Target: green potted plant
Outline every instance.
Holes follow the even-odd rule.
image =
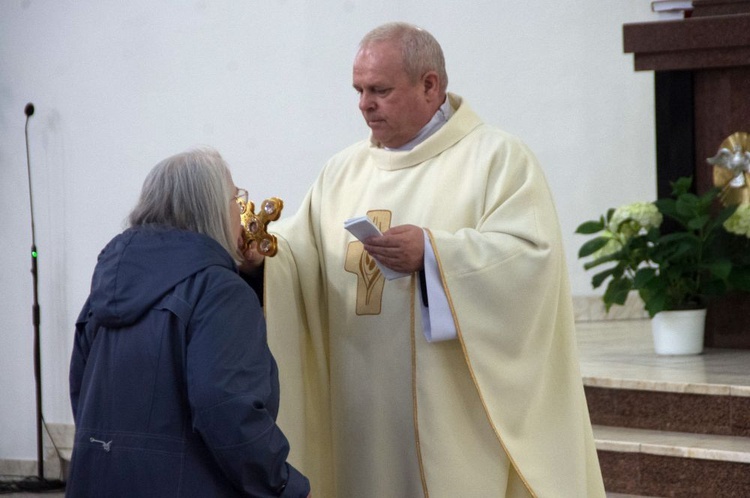
[[[672,196],[652,202],[639,202],[611,209],[597,220],[584,222],[577,228],[576,233],[595,236],[581,246],[577,257],[590,259],[583,265],[586,270],[599,269],[592,279],[593,288],[607,284],[602,298],[607,312],[614,304],[623,305],[630,291],[637,291],[649,316],[653,318],[662,311],[705,310],[709,300],[734,291],[750,291],[750,209],[749,205],[722,206],[716,201],[720,191],[717,187],[699,195],[690,192],[692,177],[683,177],[672,183]]]

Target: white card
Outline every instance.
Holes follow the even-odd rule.
[[[345,229],[351,233],[359,240],[363,242],[369,237],[381,235],[382,234],[376,225],[365,215],[345,220],[344,225]],[[392,280],[410,275],[407,273],[403,273],[387,268],[375,260],[381,272],[387,280]]]
[[[361,217],[351,218],[344,222],[344,227],[358,239],[363,242],[367,238],[373,236],[378,236],[382,234],[375,224],[366,216],[359,216]]]

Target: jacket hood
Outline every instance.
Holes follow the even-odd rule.
[[[130,325],[136,321],[180,282],[210,266],[217,265],[237,272],[236,266],[231,256],[220,244],[211,238],[199,233],[157,226],[146,226],[129,229],[112,239],[100,253],[92,279],[90,299],[90,310],[100,324],[116,328]]]

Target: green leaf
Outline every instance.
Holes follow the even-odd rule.
[[[706,214],[688,220],[687,225],[688,228],[694,230],[699,230],[703,229],[710,220],[710,215]]]
[[[592,285],[595,289],[601,286],[604,281],[610,277],[615,276],[619,273],[617,267],[614,267],[596,274],[592,278]]]
[[[656,269],[652,268],[642,268],[637,271],[634,277],[633,282],[633,286],[636,290],[647,286],[650,281],[656,277]]]
[[[730,261],[726,258],[722,258],[722,259],[709,263],[704,266],[711,274],[718,278],[723,280],[728,278],[732,269],[732,265]]]
[[[598,237],[593,239],[592,239],[583,244],[579,250],[578,255],[579,258],[583,258],[590,255],[594,253],[600,249],[605,246],[610,239],[603,237]]]
[[[660,245],[666,245],[676,243],[686,240],[693,240],[698,241],[697,237],[693,234],[682,232],[673,232],[657,238],[656,243]]]
[[[673,196],[678,197],[684,193],[688,192],[692,184],[692,177],[688,176],[686,177],[681,177],[671,183]]]
[[[604,229],[604,223],[601,221],[587,221],[578,226],[575,232],[576,233],[588,235],[599,232]]]
[[[646,311],[648,312],[650,317],[653,318],[659,312],[667,310],[666,301],[666,297],[662,295],[663,296],[656,296],[650,297],[646,299],[642,297]]]
[[[623,305],[632,287],[631,282],[627,279],[622,279],[613,279],[609,284],[603,296],[607,311],[614,304]]]

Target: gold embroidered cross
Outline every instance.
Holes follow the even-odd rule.
[[[278,219],[283,208],[283,201],[275,197],[263,201],[259,212],[255,214],[255,207],[253,201],[248,201],[246,205],[242,200],[238,200],[241,211],[241,223],[243,227],[242,234],[244,245],[243,249],[246,249],[252,241],[257,241],[257,249],[259,253],[265,256],[271,257],[275,255],[277,251],[277,241],[275,236],[268,233],[267,228],[269,223]]]
[[[374,259],[364,249],[362,242],[355,241],[348,244],[345,262],[345,270],[357,276],[356,315],[373,315],[380,314],[385,280]],[[391,212],[387,210],[371,210],[366,213],[382,233],[390,228]]]

